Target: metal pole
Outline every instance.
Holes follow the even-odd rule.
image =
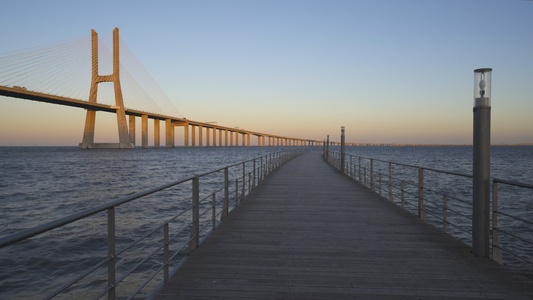
[[[487,68],[474,70],[475,79],[473,119],[474,119],[473,153],[473,202],[472,225],[472,249],[474,254],[481,257],[489,257],[490,244],[489,239],[490,213],[490,133],[491,111],[490,101],[491,79],[491,73],[492,69]]]
[[[340,169],[341,173],[345,174],[345,128],[343,125],[341,128],[341,152],[340,165]]]
[[[221,218],[223,218],[227,216],[229,212],[229,172],[228,167],[225,167],[224,172],[224,201],[222,214]]]
[[[327,135],[326,154],[326,159],[329,163],[329,135]]]
[[[190,235],[191,239],[189,246],[189,252],[199,247],[199,188],[199,177],[200,176],[196,175],[192,182],[192,226]]]
[[[108,285],[109,289],[108,294],[108,300],[114,300],[116,292],[115,287],[116,279],[115,275],[116,269],[115,270],[116,259],[115,250],[116,252],[115,237],[115,209],[116,208],[112,207],[107,210],[108,232],[108,247],[107,252],[109,259],[107,264],[108,270]]]

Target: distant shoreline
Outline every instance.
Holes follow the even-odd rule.
[[[471,144],[439,144],[405,143],[346,143],[346,147],[363,147],[370,146],[393,147],[405,147],[412,146],[416,147],[421,146],[474,146]],[[5,146],[0,146],[0,148],[4,148],[27,147],[27,148],[34,147],[72,147],[79,148],[76,146],[72,145],[44,145],[46,146],[34,145],[31,146],[27,145],[3,145]],[[491,144],[491,146],[533,146],[533,143],[499,143],[497,144]],[[215,147],[211,146],[205,147],[207,146],[198,147],[200,146],[192,147],[190,146],[187,148],[245,148],[249,146],[217,146]],[[331,146],[340,146],[340,142],[330,142],[335,144]],[[176,145],[176,148],[184,148],[184,145]],[[289,147],[291,146],[270,146],[272,147]],[[258,147],[260,146],[255,145],[254,145],[248,147]],[[310,147],[308,146],[293,146],[296,147]],[[271,147],[269,146],[263,146],[266,148]],[[322,146],[312,146],[315,147],[324,147]],[[166,149],[164,146],[160,149]],[[148,147],[153,149],[153,146]],[[138,145],[137,148],[141,148]]]
[[[397,143],[363,143],[348,143],[345,145],[350,146],[389,146],[393,147],[412,146],[474,146],[471,144],[429,144],[407,143],[403,144]],[[491,144],[491,146],[533,146],[533,143],[499,143],[497,144]]]

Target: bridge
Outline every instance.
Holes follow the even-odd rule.
[[[247,146],[251,146],[251,136],[257,136],[257,146],[306,146],[323,145],[322,141],[263,133],[209,123],[190,120],[180,116],[170,102],[161,104],[162,100],[147,94],[136,80],[125,85],[136,91],[122,90],[123,77],[133,80],[121,63],[119,31],[116,27],[113,32],[112,73],[108,75],[99,75],[99,35],[92,29],[91,38],[91,61],[75,56],[71,52],[77,53],[76,47],[84,47],[85,44],[77,40],[66,43],[0,55],[0,95],[4,96],[87,109],[85,127],[79,148],[134,148],[136,144],[135,137],[135,126],[136,118],[141,118],[142,138],[142,148],[148,148],[148,120],[153,119],[154,147],[159,148],[161,144],[160,123],[164,121],[165,135],[165,147],[170,148],[175,147],[175,127],[184,127],[184,146],[203,146],[205,131],[205,146]],[[94,137],[95,133],[96,115],[98,111],[116,113],[119,138],[118,143],[95,143]],[[79,90],[84,88],[77,86],[62,87],[69,81],[76,81],[68,76],[77,76],[80,71],[73,75],[59,74],[65,71],[65,63],[61,61],[72,57],[76,64],[66,66],[73,69],[86,70],[91,76],[88,82],[77,82],[73,84],[90,86],[88,95],[82,93],[81,99],[60,95],[63,91],[57,89]],[[101,103],[97,101],[101,97],[98,86],[103,83],[111,83],[113,87],[112,95],[113,103]],[[35,81],[52,80],[44,84],[35,84]],[[51,65],[59,67],[50,72]],[[42,60],[46,61],[45,66],[40,66]],[[33,63],[36,67],[32,68]]]

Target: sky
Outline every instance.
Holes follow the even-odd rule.
[[[104,36],[118,26],[122,39],[182,114],[189,119],[260,132],[306,139],[324,140],[329,133],[332,140],[340,140],[340,128],[345,125],[347,142],[384,143],[472,143],[474,68],[492,68],[492,143],[533,143],[533,97],[530,91],[533,67],[533,1],[509,0],[386,0],[316,1],[312,0],[178,1],[54,1],[0,0],[3,11],[10,11],[0,18],[0,53],[17,50],[90,34],[91,28]],[[12,98],[0,97],[0,146],[29,145],[76,145],[81,141],[86,113],[81,109]],[[97,116],[97,142],[118,141],[115,116],[101,112]],[[183,144],[178,130],[176,145]]]

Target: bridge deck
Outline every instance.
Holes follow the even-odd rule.
[[[156,299],[248,299],[289,298],[299,299],[410,298],[470,298],[533,299],[533,282],[488,260],[473,257],[466,246],[438,230],[426,224],[344,176],[322,161],[318,153],[310,153],[294,159],[276,171],[233,213],[221,225],[188,259],[157,295]]]

